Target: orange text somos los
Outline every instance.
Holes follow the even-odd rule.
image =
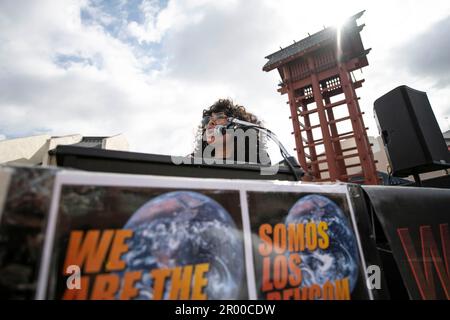
[[[77,289],[66,288],[62,299],[106,299],[110,300],[117,299],[129,300],[140,294],[135,286],[136,282],[142,278],[145,272],[149,272],[152,279],[153,299],[164,299],[164,292],[169,291],[169,299],[192,299],[199,300],[208,298],[203,292],[207,282],[205,275],[209,269],[209,263],[182,266],[171,268],[124,272],[120,275],[116,272],[123,271],[126,267],[125,261],[121,260],[121,256],[129,250],[126,240],[133,236],[132,230],[103,230],[75,231],[71,232],[64,265],[63,273],[66,275],[67,268],[74,265],[79,267],[81,271],[81,287]],[[166,283],[170,283],[170,288],[166,288]]]
[[[330,243],[330,239],[327,231],[329,225],[325,222],[311,222],[303,224],[284,224],[280,223],[273,226],[269,224],[262,224],[259,229],[259,235],[261,242],[258,248],[259,254],[263,257],[262,264],[262,285],[261,290],[264,294],[266,299],[273,300],[285,299],[306,300],[313,300],[317,299],[330,300],[350,300],[349,279],[347,278],[327,281],[323,285],[315,284],[308,287],[302,286],[301,252],[306,250],[310,251],[319,250],[328,250]]]

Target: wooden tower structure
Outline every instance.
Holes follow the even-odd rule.
[[[356,89],[361,87],[364,81],[354,79],[352,71],[368,66],[367,55],[371,49],[364,49],[360,34],[365,25],[358,25],[356,20],[363,16],[363,11],[346,20],[340,27],[332,27],[326,28],[266,57],[269,61],[263,66],[264,71],[278,70],[282,80],[278,90],[282,95],[287,93],[296,144],[296,151],[300,165],[309,175],[313,181],[350,181],[367,184],[378,184],[378,177],[372,150],[368,138],[358,100]]]

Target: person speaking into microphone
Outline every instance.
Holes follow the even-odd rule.
[[[219,99],[212,105],[203,111],[202,118],[202,122],[197,133],[195,149],[193,155],[196,157],[209,158],[213,158],[219,162],[227,161],[263,164],[270,164],[270,160],[268,156],[264,137],[255,130],[251,128],[239,127],[230,122],[230,118],[234,118],[252,123],[262,127],[261,121],[253,114],[247,111],[243,106],[235,104],[231,99]],[[247,131],[252,129],[252,132]]]

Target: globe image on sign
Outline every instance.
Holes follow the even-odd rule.
[[[244,257],[242,236],[230,215],[219,203],[201,193],[186,191],[177,191],[163,194],[147,202],[134,213],[123,228],[133,230],[133,236],[128,241],[129,251],[123,255],[122,259],[126,262],[126,269],[122,272],[142,271],[142,277],[134,286],[140,291],[136,299],[153,299],[154,295],[151,271],[155,269],[164,269],[209,263],[209,269],[204,275],[208,282],[202,290],[208,299],[238,299],[241,286],[244,279]],[[170,276],[164,285],[163,299],[168,299],[171,286]]]
[[[358,279],[358,254],[356,237],[350,224],[340,207],[334,202],[326,197],[319,195],[309,195],[303,197],[296,202],[289,211],[284,224],[306,224],[312,222],[317,224],[322,221],[328,224],[329,247],[325,249],[318,248],[311,251],[307,249],[296,253],[300,255],[301,259],[300,267],[302,271],[302,282],[300,287],[308,287],[314,284],[323,285],[328,281],[333,282],[341,279],[348,278],[351,293],[352,292]]]

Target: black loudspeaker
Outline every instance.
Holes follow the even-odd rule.
[[[426,93],[405,86],[401,86],[394,89],[376,100],[374,104],[374,112],[380,134],[383,140],[387,156],[394,176],[404,177],[410,175],[433,171],[449,168],[449,152],[433,112]]]

